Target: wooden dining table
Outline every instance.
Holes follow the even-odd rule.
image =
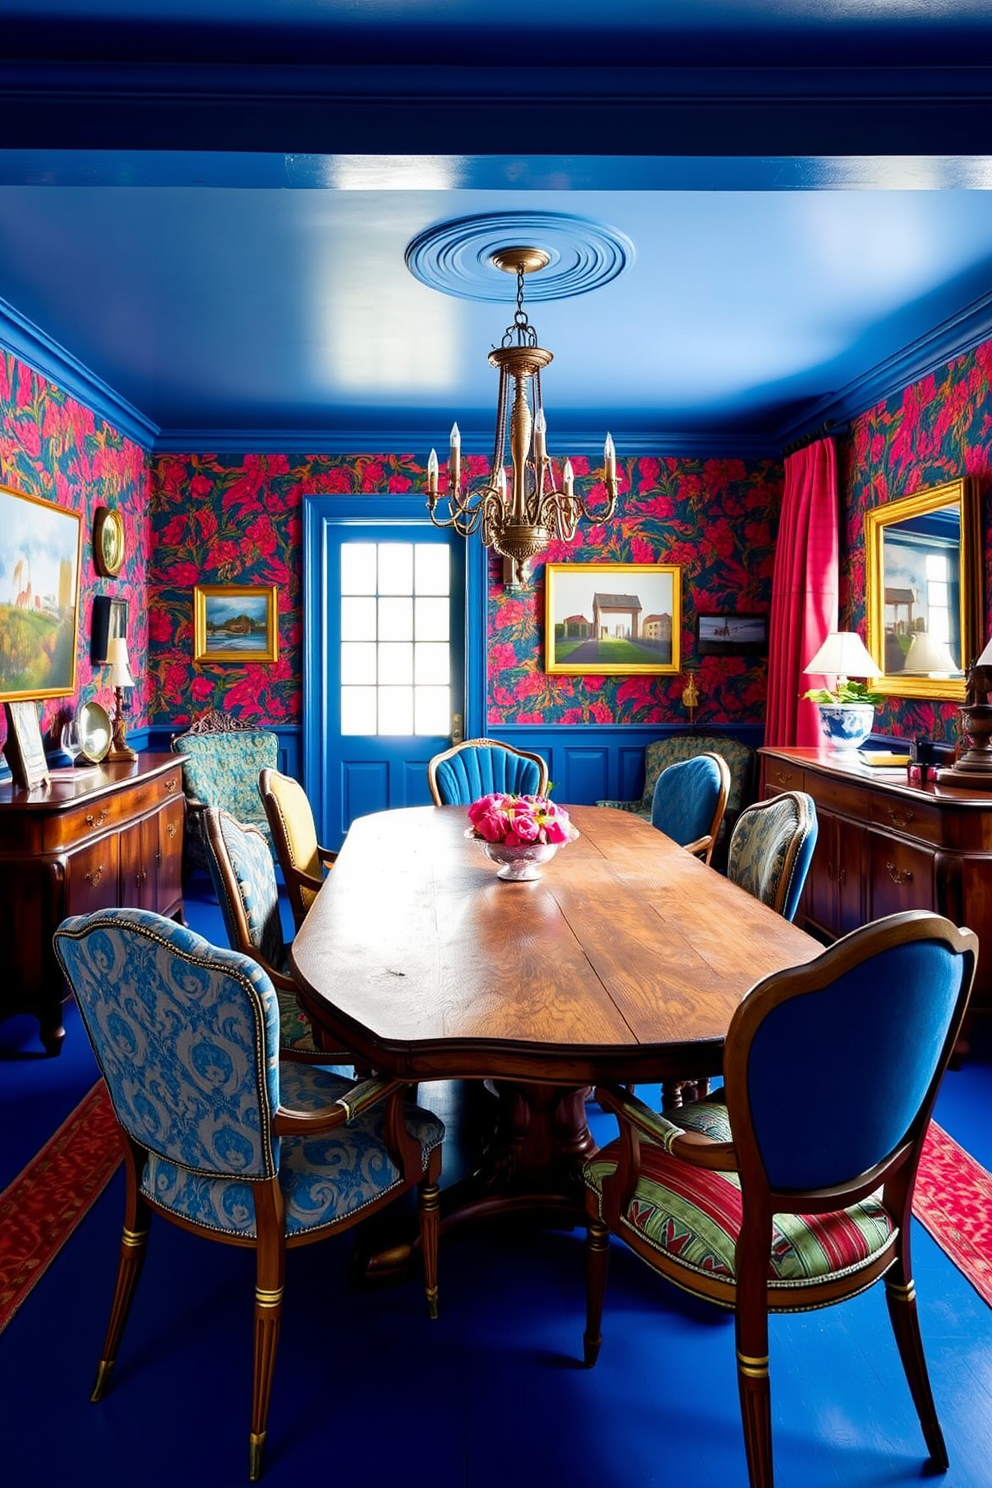
[[[596,1149],[585,1117],[589,1087],[604,1081],[675,1084],[720,1074],[724,1038],[734,1010],[750,987],[765,975],[816,957],[821,945],[636,816],[616,809],[581,806],[567,808],[580,837],[560,849],[535,881],[503,881],[468,830],[465,808],[432,806],[387,811],[358,819],[292,945],[290,953],[302,1003],[317,1027],[355,1051],[357,1064],[410,1081],[485,1080],[499,1095],[497,1128],[474,1174],[442,1192],[442,1226],[506,1211],[525,1211],[557,1224],[581,1222],[581,1164]],[[406,1262],[397,1249],[378,1268],[402,1269]]]

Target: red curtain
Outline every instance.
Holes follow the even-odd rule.
[[[835,443],[829,438],[823,438],[788,456],[785,461],[785,485],[773,576],[769,642],[768,686],[765,743],[769,745],[816,745],[822,740],[814,703],[802,700],[802,693],[820,679],[806,677],[803,670],[829,633],[838,629],[838,499]]]

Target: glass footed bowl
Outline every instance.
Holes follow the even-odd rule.
[[[531,881],[541,878],[540,867],[552,859],[560,847],[568,844],[533,844],[514,846],[486,841],[475,834],[474,830],[470,829],[465,832],[465,837],[478,842],[484,853],[491,861],[500,865],[497,877],[505,881]],[[580,834],[572,827],[568,841],[574,840]]]

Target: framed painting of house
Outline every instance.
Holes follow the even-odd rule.
[[[232,661],[239,662],[275,662],[278,657],[277,589],[275,585],[216,586],[198,585],[194,589],[194,662]]]
[[[870,684],[875,691],[888,695],[964,701],[967,669],[984,646],[979,496],[974,478],[967,477],[884,503],[865,512],[866,588],[866,641],[868,650],[883,673]]]
[[[75,692],[81,533],[80,515],[54,503],[0,486],[0,701],[65,697]]]
[[[545,670],[549,673],[611,676],[678,673],[680,669],[681,610],[680,568],[676,565],[548,563],[545,570]]]

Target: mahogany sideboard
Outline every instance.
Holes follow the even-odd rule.
[[[981,941],[972,1006],[992,1009],[992,792],[928,785],[909,786],[905,768],[879,768],[863,764],[855,753],[852,759],[811,748],[766,747],[760,750],[763,797],[794,788],[806,791],[815,800],[820,831],[796,922],[821,938],[832,939],[872,919],[907,909],[932,909],[975,931]]]
[[[94,770],[58,771],[49,784],[27,791],[8,783],[0,786],[0,931],[5,969],[0,985],[0,1020],[18,1012],[36,1016],[42,1042],[48,1054],[58,1054],[64,1034],[61,1009],[66,990],[52,947],[53,932],[65,916],[115,906],[149,909],[180,920],[183,914],[181,866],[184,816],[181,763],[176,755],[140,754],[135,761],[107,763]]]

